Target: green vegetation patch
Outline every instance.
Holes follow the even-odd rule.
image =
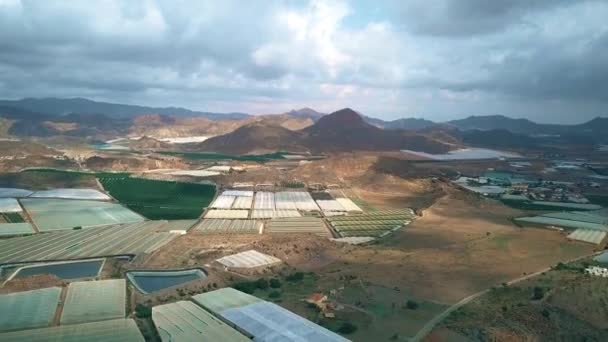
[[[20,213],[4,213],[0,215],[2,215],[7,223],[21,223],[25,222],[25,221],[21,215]]]
[[[132,210],[149,219],[155,220],[164,219],[170,220],[185,219],[195,219],[199,217],[205,207],[209,205],[215,194],[215,185],[203,184],[133,178],[126,176],[113,176],[111,177],[99,177],[100,181],[104,187],[113,197]]]

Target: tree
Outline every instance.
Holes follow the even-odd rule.
[[[420,305],[416,302],[412,300],[407,300],[406,305],[407,309],[414,310],[416,310],[419,306]]]
[[[338,332],[344,334],[350,334],[355,332],[358,328],[357,326],[350,322],[345,322],[338,328]]]
[[[256,281],[256,286],[258,289],[265,290],[269,287],[269,284],[267,280],[263,278],[261,278]]]
[[[533,290],[533,295],[532,299],[535,300],[539,300],[543,298],[544,296],[544,292],[543,288],[536,286],[535,286]]]
[[[301,281],[304,277],[304,273],[302,272],[296,272],[287,276],[286,279],[287,281],[294,282]]]
[[[281,296],[281,292],[274,290],[276,291],[271,291],[268,296],[270,297],[268,298],[272,298],[275,299],[280,297]]]
[[[152,311],[150,307],[142,304],[137,304],[135,309],[135,313],[136,317],[141,318],[147,318],[151,317],[152,313]]]
[[[280,288],[282,285],[279,279],[275,278],[271,278],[269,284],[271,288]]]

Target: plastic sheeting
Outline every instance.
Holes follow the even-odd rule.
[[[254,336],[254,341],[274,342],[293,341],[303,342],[304,341],[326,342],[335,341],[348,341],[348,340],[322,327],[275,304],[267,302],[260,302],[241,307],[228,309],[221,312],[222,316],[242,329]]]
[[[61,288],[57,287],[0,295],[0,331],[16,330],[21,329],[35,328],[48,326],[53,320],[61,293]],[[9,341],[1,337],[0,337],[0,341]]]
[[[69,285],[61,318],[61,324],[69,324],[89,322],[121,318],[125,318],[126,294],[126,279],[112,279],[110,280],[92,281],[74,282]]]

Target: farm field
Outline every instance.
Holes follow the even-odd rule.
[[[214,185],[166,181],[162,181],[128,177],[104,177],[98,178],[105,189],[117,200],[132,210],[149,219],[155,220],[160,219],[176,220],[181,219],[194,219],[199,217],[205,207],[209,205],[215,194],[215,189]]]

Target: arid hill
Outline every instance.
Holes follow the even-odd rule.
[[[305,151],[306,149],[302,144],[302,133],[297,131],[292,131],[281,126],[269,124],[261,121],[248,124],[241,127],[230,133],[223,135],[211,138],[198,145],[197,150],[220,152],[237,154],[256,153],[263,153],[275,151]]]
[[[244,153],[276,151],[284,150],[291,151],[310,151],[314,153],[335,152],[366,150],[371,151],[396,150],[408,148],[434,153],[448,151],[451,147],[426,136],[411,132],[383,130],[365,122],[359,114],[350,109],[344,109],[322,117],[314,124],[299,131],[291,131],[277,125],[272,125],[262,121],[244,126],[231,133],[210,139],[198,146],[201,150],[231,153]]]

